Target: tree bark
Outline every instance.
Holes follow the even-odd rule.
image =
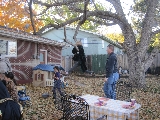
[[[136,55],[134,57],[132,56],[128,56],[129,60],[128,58],[129,70],[129,81],[132,83],[133,87],[139,87],[137,88],[145,87],[146,82],[145,81],[145,71],[144,67],[145,67],[143,62],[141,61],[140,56]]]

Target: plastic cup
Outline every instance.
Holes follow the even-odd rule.
[[[136,100],[135,99],[131,99],[131,106],[134,106],[136,102]]]

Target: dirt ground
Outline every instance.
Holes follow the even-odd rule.
[[[52,96],[45,99],[41,97],[43,93],[48,93],[52,95],[51,91],[52,87],[44,87],[46,88],[38,87],[34,87],[31,85],[25,85],[27,89],[27,93],[31,98],[31,105],[27,107],[27,106],[24,108],[23,113],[24,120],[57,120],[57,119],[62,117],[62,112],[57,110],[54,105],[53,101]],[[137,103],[141,104],[140,115],[140,120],[160,120],[160,77],[151,77],[146,79],[147,87],[144,91],[144,89],[134,89],[134,91],[131,96],[131,97],[136,99]],[[68,84],[69,84],[67,88],[65,89],[66,93],[71,94],[81,95],[86,94],[91,94],[100,96],[104,96],[102,89],[103,83],[104,83],[102,78],[90,78],[84,77],[70,76],[67,80]]]

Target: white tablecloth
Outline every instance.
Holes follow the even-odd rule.
[[[107,101],[107,105],[103,106],[95,106],[94,103],[99,101],[98,100],[99,96],[91,95],[88,94],[88,95],[81,96],[81,98],[84,98],[89,105],[90,115],[90,120],[95,120],[105,115],[107,115],[107,120],[125,120],[127,118],[130,120],[137,120],[138,118],[138,114],[139,116],[138,109],[142,106],[139,104],[135,104],[135,108],[133,109],[126,109],[122,108],[122,105],[125,104],[130,104],[130,102],[123,101],[110,99]]]

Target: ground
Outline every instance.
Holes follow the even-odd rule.
[[[46,92],[52,95],[51,89],[53,88],[49,87],[44,87],[46,88],[38,87],[33,87],[30,85],[26,85],[27,89],[27,94],[31,97],[31,101],[32,105],[24,108],[24,120],[37,120],[38,117],[39,119],[40,120],[55,120],[61,117],[62,115],[61,111],[57,111],[54,106],[52,96],[46,99],[42,98],[42,93],[46,93]],[[142,90],[140,90],[134,89],[134,91],[131,96],[131,97],[136,99],[137,103],[141,104],[140,115],[140,120],[159,120],[160,118],[160,114],[159,116],[160,110],[160,77],[156,77],[154,76],[146,79],[147,83],[147,88]],[[103,83],[103,79],[101,78],[90,78],[84,77],[70,76],[67,80],[67,81],[69,85],[65,90],[67,93],[79,95],[86,94],[92,94],[102,96],[104,96],[102,89]]]

